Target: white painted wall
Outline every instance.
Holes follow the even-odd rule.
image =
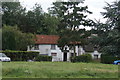
[[[82,49],[84,48],[81,46],[77,47],[79,46],[75,46],[76,50],[75,52],[77,53],[77,56],[84,54],[86,52]],[[70,53],[74,53],[74,50],[70,50]]]
[[[33,47],[27,51],[37,51],[41,53],[39,54],[46,54],[50,55],[50,53],[51,45],[39,45],[39,50],[35,50],[34,47]]]
[[[39,50],[34,50],[34,47],[33,47],[30,49],[28,45],[28,50],[26,51],[36,51],[41,52],[38,54],[48,54],[48,56],[51,56],[51,53],[57,53],[57,55],[52,57],[52,61],[63,61],[63,52],[61,52],[60,48],[56,45],[55,44],[56,49],[55,50],[51,50],[51,45],[49,44],[44,45],[46,44],[42,45],[39,45]]]
[[[63,56],[64,54],[57,45],[55,45],[56,49],[55,50],[51,50],[51,45],[49,44],[44,45],[46,44],[42,45],[39,45],[39,50],[34,50],[34,47],[30,49],[28,45],[28,51],[37,51],[41,53],[39,54],[48,54],[48,56],[51,56],[51,53],[57,53],[57,55],[56,56],[52,56],[52,61],[63,61]],[[81,45],[78,49],[78,46],[76,46],[76,50],[77,56],[84,54],[85,52],[82,47]],[[71,53],[75,53],[74,52],[73,50],[69,50],[69,48],[68,46],[67,49],[68,50],[70,51],[68,52],[67,53],[67,61],[70,61]],[[91,54],[93,59],[94,59],[94,56],[95,54],[99,56],[98,57],[99,59],[101,55],[102,54],[97,51],[92,52],[94,53],[89,53]]]
[[[101,57],[101,53],[99,53],[99,52],[95,50],[94,52],[90,53],[91,54],[93,59],[95,59],[95,56],[93,55],[98,55],[99,60]]]
[[[52,62],[53,61],[63,61],[63,53],[57,45],[56,46],[55,44],[56,48],[55,50],[51,50],[50,53],[57,53],[57,56],[53,56]],[[50,56],[51,56],[51,55],[50,54]]]

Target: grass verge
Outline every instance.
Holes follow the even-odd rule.
[[[3,62],[2,65],[2,77],[5,78],[118,78],[118,67],[117,65],[109,64],[92,63],[78,63],[62,62]]]

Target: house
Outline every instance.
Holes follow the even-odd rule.
[[[29,45],[27,50],[30,51],[38,51],[40,55],[45,55],[52,56],[52,61],[70,61],[70,57],[74,55],[73,54],[74,52],[72,47],[65,46],[63,52],[60,48],[59,46],[58,48],[58,42],[59,36],[55,35],[36,35],[35,45],[34,45],[31,49]],[[76,56],[78,56],[86,53],[85,52],[85,51],[82,46],[78,45],[75,46],[76,50],[75,53],[76,51]]]
[[[92,58],[95,59],[100,59],[101,55],[101,53],[99,52],[101,52],[98,48],[91,44],[86,45],[84,47],[85,53],[87,53],[91,54]]]

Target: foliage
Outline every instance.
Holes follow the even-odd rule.
[[[108,5],[103,8],[107,11],[106,12],[102,12],[102,16],[103,14],[104,18],[107,18],[109,23],[111,26],[112,27],[113,27],[119,30],[120,32],[120,1],[114,1],[116,2],[112,2],[114,3],[112,4],[107,3],[107,4]]]
[[[35,60],[36,61],[52,61],[52,56],[40,55],[36,57]]]
[[[55,17],[56,16],[51,16],[51,15],[46,13],[45,15],[44,13],[44,18],[43,23],[44,23],[43,27],[44,25],[43,29],[42,34],[53,35],[58,34],[57,29],[58,31],[59,18]]]
[[[19,23],[21,16],[22,18],[24,14],[25,16],[25,13],[26,9],[21,6],[19,2],[2,2],[2,9],[3,13],[2,18],[2,22],[3,26],[4,24],[12,26],[16,26],[14,25],[18,24],[18,21]]]
[[[93,78],[105,78],[105,79],[99,79],[102,80],[106,80],[107,77],[108,78],[113,78],[108,80],[116,80],[117,77],[118,79],[118,67],[117,65],[109,64],[92,63],[77,63],[61,62],[3,62],[2,65],[2,74],[3,80],[5,79],[3,78],[8,78],[6,79],[13,78],[22,78],[20,80],[23,78],[24,78],[23,80],[31,80],[30,79],[30,78],[39,78],[35,80],[38,80],[40,78],[57,78],[57,80],[62,79],[60,78],[64,78],[64,80],[68,80],[68,78],[86,78],[82,80],[90,80],[89,78],[92,78],[91,80],[95,80]],[[26,79],[28,78],[29,78],[29,79]],[[14,66],[11,66],[12,65]],[[116,79],[113,79],[114,78]]]
[[[120,56],[120,44],[119,46],[120,42],[120,28],[119,30],[120,26],[120,16],[119,14],[120,10],[119,6],[120,8],[120,1],[116,2],[118,1],[116,1],[112,4],[107,3],[107,6],[103,8],[107,11],[106,12],[102,12],[102,13],[105,19],[106,17],[107,19],[106,23],[104,23],[104,24],[99,21],[97,22],[95,27],[92,29],[96,30],[96,31],[98,35],[96,38],[95,36],[93,40],[94,40],[93,44],[94,43],[100,47],[103,52],[104,53],[105,53],[115,56]]]
[[[43,25],[44,15],[43,11],[41,7],[41,5],[37,4],[36,3],[33,7],[33,10],[32,11],[28,11],[27,16],[28,19],[27,22],[30,23],[25,26],[28,27],[30,26],[31,30],[30,28],[30,31],[27,32],[38,33],[39,33],[42,31],[42,27],[45,27]],[[29,22],[29,20],[30,20],[30,21]],[[25,24],[26,24],[26,23],[25,22]],[[26,30],[27,30],[27,29],[26,28]],[[32,32],[32,30],[33,30],[33,31]],[[39,31],[40,31],[40,32],[39,32]]]
[[[0,29],[0,50],[2,50],[2,29]]]
[[[63,15],[63,11],[62,13],[61,7],[64,5],[60,2],[56,2],[58,1],[54,2],[51,4],[55,6],[48,8],[49,15],[50,14],[53,16],[57,16],[55,17],[61,18]]]
[[[34,44],[34,38],[35,38],[33,34],[29,33],[22,33],[15,25],[14,27],[8,26],[4,26],[2,29],[2,41],[3,45],[2,46],[2,50],[27,50],[27,46],[30,45]]]
[[[72,57],[71,58],[71,62],[91,62],[92,60],[92,56],[89,54],[83,54],[83,55]]]
[[[29,51],[15,51],[8,50],[4,51],[0,51],[4,53],[9,57],[10,57],[12,61],[23,61],[32,60],[36,57],[38,56],[39,52]]]
[[[82,2],[75,2],[69,1],[67,2],[55,2],[53,3],[53,7],[49,8],[49,10],[50,14],[54,15],[60,19],[60,24],[58,26],[58,30],[60,37],[59,43],[62,48],[66,45],[70,44],[71,42],[75,43],[76,42],[81,42],[81,44],[83,44],[82,42],[84,38],[84,41],[86,37],[88,37],[88,35],[86,35],[86,33],[84,29],[81,29],[80,31],[80,26],[90,26],[94,25],[94,22],[86,17],[88,16],[84,14],[86,13],[91,14],[91,13],[92,12],[88,11],[88,7],[86,6],[82,7],[84,6],[77,6]],[[75,47],[74,49],[74,54],[75,52]],[[74,47],[76,46],[74,45],[73,45]],[[83,32],[80,32],[81,31]]]
[[[111,64],[116,60],[120,59],[120,57],[113,56],[108,54],[102,54],[101,57],[101,63]]]
[[[79,44],[83,46],[83,44],[84,46],[87,42],[86,38],[91,34],[84,29],[81,29],[77,31],[66,30],[60,34],[60,40],[58,41],[59,45],[58,43],[59,46],[64,47],[65,45],[72,46],[74,44],[80,45]]]
[[[3,25],[6,25],[13,26],[17,25],[22,32],[29,33],[44,34],[57,34],[57,26],[59,22],[59,19],[55,17],[50,15],[50,14],[45,13],[42,9],[40,4],[35,4],[32,9],[33,10],[28,10],[27,12],[26,8],[23,8],[20,3],[6,2],[4,2],[2,6],[3,14]]]

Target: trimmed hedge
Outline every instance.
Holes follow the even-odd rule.
[[[35,61],[52,61],[52,56],[40,55],[36,57]]]
[[[120,58],[118,57],[112,56],[114,55],[105,54],[101,54],[101,63],[110,64],[112,64],[115,60],[119,60]]]
[[[83,55],[72,57],[71,58],[71,62],[91,62],[92,60],[92,56],[89,54],[83,54]]]
[[[39,52],[31,51],[14,51],[9,50],[5,51],[0,51],[5,54],[12,59],[10,60],[12,61],[23,61],[32,60],[39,55]]]

